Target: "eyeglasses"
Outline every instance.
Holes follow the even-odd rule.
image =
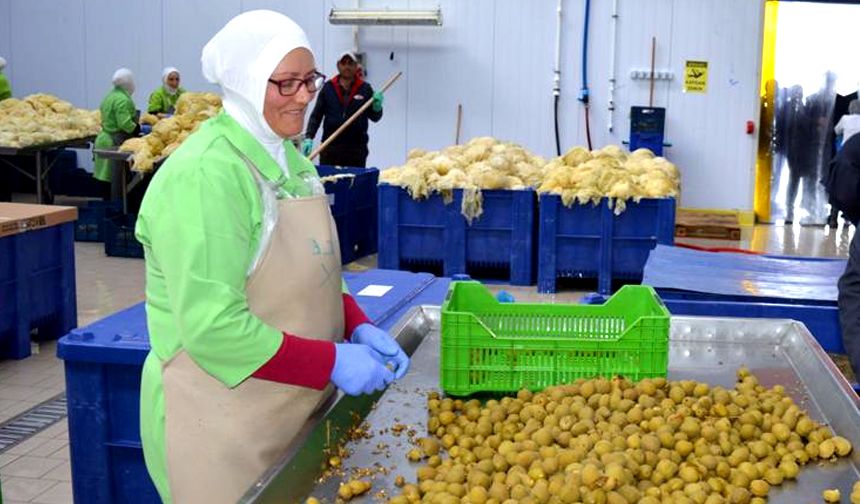
[[[292,78],[288,79],[278,80],[269,79],[268,82],[275,84],[278,88],[280,95],[285,97],[295,95],[299,90],[303,83],[309,93],[316,93],[323,85],[326,79],[325,75],[316,71],[310,77],[303,79]]]

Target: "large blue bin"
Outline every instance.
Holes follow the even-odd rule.
[[[329,196],[331,209],[338,231],[342,263],[345,264],[377,252],[377,212],[378,206],[377,188],[379,173],[377,168],[340,168],[332,166],[321,165],[316,168],[321,177],[342,174],[354,175],[354,177],[339,179],[325,184],[326,192]]]
[[[599,293],[604,294],[610,293],[613,280],[640,281],[649,253],[658,243],[670,245],[674,244],[675,198],[644,199],[637,203],[628,200],[626,210],[616,216],[605,198],[597,205],[575,205],[569,208],[564,206],[559,195],[541,195],[539,208],[538,291],[542,293],[551,293],[556,291],[557,278],[574,278],[597,279]]]
[[[70,448],[74,499],[77,504],[147,504],[160,502],[145,467],[139,431],[139,400],[142,366],[150,347],[144,305],[140,303],[83,328],[76,329],[58,341],[57,354],[65,363]],[[393,271],[372,270],[362,273],[344,273],[344,279],[368,317],[387,330],[413,305],[441,303],[447,291],[448,279],[436,279],[432,275]],[[392,287],[382,296],[357,296],[360,291],[371,284]]]
[[[136,214],[121,214],[109,215],[104,221],[104,243],[105,255],[113,257],[138,258],[144,258],[144,250],[143,245],[135,238],[135,227],[137,218]]]
[[[86,242],[104,242],[105,238],[105,221],[108,216],[114,215],[122,212],[122,206],[121,202],[115,201],[90,201],[84,206],[78,208],[78,219],[75,226],[75,240]]]
[[[0,358],[21,359],[30,356],[30,332],[36,328],[39,339],[53,339],[64,335],[77,325],[76,289],[74,251],[74,221],[59,224],[0,238]]]
[[[452,203],[445,204],[442,196],[436,193],[423,200],[414,200],[404,188],[385,184],[379,186],[379,248],[378,263],[380,268],[435,272],[447,277],[457,274],[468,274],[474,278],[503,280],[515,285],[532,285],[534,281],[534,254],[536,219],[536,199],[534,190],[483,190],[483,214],[470,225],[461,212],[463,190],[454,190]]]

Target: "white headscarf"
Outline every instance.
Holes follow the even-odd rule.
[[[4,70],[7,64],[7,61],[2,57],[0,57],[0,71]]]
[[[162,81],[165,89],[169,94],[173,95],[178,91],[178,87],[176,88],[170,87],[167,82],[167,80],[170,74],[175,72],[178,76],[180,74],[178,69],[174,67],[164,67],[162,74]]]
[[[120,68],[113,73],[112,81],[113,85],[120,87],[126,90],[129,94],[133,94],[135,90],[135,86],[133,74],[128,68]]]
[[[291,51],[298,48],[311,49],[307,36],[300,26],[283,14],[267,10],[255,10],[240,14],[227,23],[204,47],[201,59],[203,74],[208,81],[221,87],[223,94],[223,104],[225,111],[261,143],[287,174],[284,140],[273,131],[263,116],[264,103],[269,78],[282,59]]]

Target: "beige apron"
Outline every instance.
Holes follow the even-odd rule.
[[[309,416],[333,391],[331,385],[324,391],[249,378],[232,390],[196,365],[187,353],[181,351],[164,365],[162,374],[165,402],[167,466],[170,491],[175,504],[199,504],[235,503],[265,471],[277,461]],[[278,200],[278,220],[265,253],[245,285],[251,312],[269,325],[285,332],[321,340],[341,341],[344,330],[340,255],[337,233],[329,208],[327,197],[323,196]],[[264,180],[249,160],[244,160],[258,181]]]

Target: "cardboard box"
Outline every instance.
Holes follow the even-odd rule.
[[[15,203],[0,203],[0,237],[7,236],[78,220],[77,207],[42,205]]]

